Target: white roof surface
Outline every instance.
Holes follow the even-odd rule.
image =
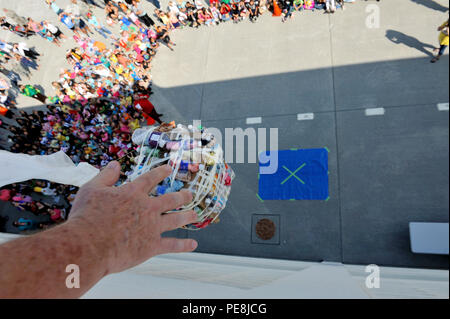
[[[369,274],[365,271],[366,267],[358,265],[344,265],[339,263],[327,262],[320,263],[258,258],[198,253],[183,253],[157,256],[138,266],[123,272],[105,277],[83,296],[83,298],[131,298],[204,299],[277,298],[356,298],[360,299],[373,298],[449,298],[449,272],[444,270],[380,267],[380,288],[366,288],[366,279]],[[11,234],[0,233],[0,244],[20,236]]]
[[[176,298],[185,299],[208,298],[306,298],[356,298],[360,299],[373,298],[449,298],[448,270],[432,270],[380,267],[380,288],[367,288],[365,283],[367,274],[364,266],[343,265],[338,263],[318,263],[207,254],[191,253],[189,254],[165,255],[156,257],[139,266],[122,273],[108,276],[101,281],[86,294],[83,298]]]

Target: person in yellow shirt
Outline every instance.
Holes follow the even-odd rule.
[[[128,127],[129,126],[132,131],[133,131],[140,127],[140,124],[138,119],[133,119],[135,120],[129,121]]]
[[[437,62],[444,53],[449,44],[449,19],[448,21],[442,24],[438,29],[440,32],[439,37],[439,41],[440,47],[441,48],[434,50],[438,52],[437,56],[433,58],[430,62],[433,63]]]

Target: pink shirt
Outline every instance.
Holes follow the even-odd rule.
[[[2,189],[4,190],[0,190],[0,200],[5,201],[9,201],[11,198],[11,191],[7,189]]]
[[[61,218],[61,210],[59,209],[54,209],[53,212],[53,214],[51,214],[51,218],[54,222],[55,221]]]

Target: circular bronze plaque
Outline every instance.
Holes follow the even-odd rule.
[[[264,240],[268,240],[272,238],[275,234],[276,228],[274,222],[268,219],[264,218],[264,219],[259,220],[256,224],[255,228],[257,236],[261,239]]]

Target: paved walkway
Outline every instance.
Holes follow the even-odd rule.
[[[445,108],[449,100],[448,85],[448,54],[438,64],[430,64],[431,48],[437,45],[437,26],[448,18],[444,1],[422,1],[396,0],[377,3],[360,1],[332,15],[315,12],[296,13],[292,20],[284,24],[277,18],[265,15],[256,23],[227,24],[195,30],[177,30],[172,37],[177,45],[175,52],[161,50],[154,62],[153,76],[155,92],[154,104],[170,119],[188,123],[199,118],[206,127],[224,128],[279,128],[279,149],[325,147],[329,148],[330,196],[329,201],[260,201],[256,195],[258,191],[258,164],[232,164],[237,175],[227,209],[223,213],[220,223],[198,232],[177,232],[181,235],[198,239],[200,252],[316,261],[323,260],[362,264],[375,263],[383,265],[448,268],[448,257],[411,254],[408,226],[410,221],[448,222],[448,112],[439,110]],[[278,221],[279,244],[264,244],[252,242],[255,216],[260,214]],[[380,28],[366,28],[367,6],[375,4],[380,11]],[[313,120],[298,120],[298,114],[313,113]]]

